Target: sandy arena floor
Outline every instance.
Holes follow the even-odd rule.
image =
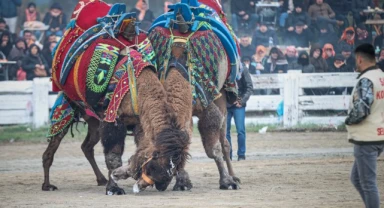
[[[206,157],[199,138],[194,138],[191,148],[192,159],[186,166],[195,187],[190,191],[184,192],[172,192],[173,182],[166,192],[159,192],[154,189],[150,189],[137,195],[132,194],[132,187],[134,183],[132,179],[120,182],[120,186],[126,190],[127,195],[121,196],[105,196],[105,187],[98,187],[92,170],[80,148],[81,142],[64,141],[58,151],[51,172],[51,183],[57,186],[60,190],[52,192],[45,192],[41,191],[43,175],[41,156],[47,145],[46,143],[41,144],[13,143],[0,146],[0,207],[50,207],[168,207],[264,207],[346,207],[350,208],[364,207],[358,195],[349,181],[349,173],[353,162],[352,147],[346,140],[346,133],[268,133],[263,135],[249,133],[247,143],[247,161],[233,162],[237,175],[242,180],[241,189],[224,191],[219,189],[219,177],[215,163]],[[384,194],[384,160],[381,156],[378,169],[379,174],[378,181],[380,190]],[[97,161],[103,173],[107,173],[101,146],[98,144],[95,152]],[[132,138],[128,138],[126,144],[127,148],[124,157],[125,163],[130,154],[134,151]]]

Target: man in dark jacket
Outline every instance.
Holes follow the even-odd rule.
[[[362,11],[365,10],[369,7],[370,7],[373,9],[375,7],[372,0],[352,0],[352,10],[354,18],[356,22],[356,24],[364,23],[367,18],[367,14],[366,14]]]
[[[311,22],[311,20],[307,13],[303,10],[303,5],[298,3],[293,6],[295,6],[295,10],[290,14],[289,15],[286,23],[286,27],[289,32],[295,31],[294,30],[295,24],[298,22],[303,22],[304,24],[304,29],[306,29],[310,26]]]
[[[243,33],[240,37],[240,47],[241,55],[242,57],[249,56],[247,57],[252,57],[255,52],[256,49],[252,46],[251,42],[251,38],[250,35],[244,34]]]
[[[318,43],[321,48],[324,47],[325,44],[329,43],[333,45],[335,48],[338,44],[338,38],[336,34],[329,31],[328,26],[326,23],[322,23],[318,25],[318,28],[320,32],[318,40]],[[335,50],[338,50],[336,47]]]
[[[339,25],[340,26],[344,24],[344,22],[342,21],[335,20],[336,13],[335,15],[335,13],[328,4],[323,2],[323,0],[316,0],[316,3],[315,3],[309,7],[308,13],[312,20],[318,24],[323,22],[328,24],[330,32],[334,32],[334,30],[333,26]]]
[[[236,128],[238,135],[238,149],[237,153],[239,162],[241,160],[245,160],[246,146],[246,142],[245,119],[245,112],[246,104],[253,92],[253,87],[252,80],[247,67],[244,67],[244,71],[242,72],[241,77],[237,82],[238,86],[239,99],[232,105],[227,104],[227,132],[226,136],[231,146],[230,158],[232,159],[232,154],[231,131],[231,122],[233,116]]]
[[[258,21],[258,16],[255,12],[255,8],[256,0],[238,0],[234,1],[231,1],[232,24],[232,27],[236,33],[240,30],[239,25],[240,24],[247,30],[252,30],[256,25],[257,19]]]
[[[17,7],[20,7],[22,2],[21,0],[0,0],[0,17],[3,17],[9,27],[11,33],[14,34],[15,34],[17,25],[18,14],[17,13]]]
[[[252,37],[252,44],[254,48],[257,48],[257,46],[262,45],[265,47],[270,47],[270,40],[272,41],[271,44],[272,46],[277,45],[278,45],[278,40],[276,34],[276,33],[273,29],[269,29],[265,23],[260,23],[260,27],[255,30]]]
[[[341,53],[344,58],[344,62],[346,63],[347,67],[347,72],[354,72],[355,70],[356,61],[353,55],[352,54],[352,50],[353,50],[351,46],[346,45],[341,49]]]
[[[297,22],[295,28],[296,29],[288,34],[289,40],[289,45],[293,45],[297,47],[301,47],[308,48],[310,44],[310,41],[312,41],[313,37],[312,31],[311,33],[309,29],[303,29],[305,28],[305,24],[302,22]]]
[[[57,36],[61,37],[63,34],[63,32],[67,24],[66,16],[62,9],[61,5],[58,3],[54,3],[51,7],[49,12],[47,12],[44,18],[43,22],[47,25],[49,25],[49,29],[46,33],[47,36],[51,35],[49,34],[54,34]]]

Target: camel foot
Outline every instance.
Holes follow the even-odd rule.
[[[55,186],[50,184],[46,185],[44,182],[42,185],[42,190],[45,191],[54,191],[59,189]]]
[[[239,180],[238,178],[230,176],[229,176],[225,178],[220,180],[220,189],[224,190],[228,190],[230,188],[234,190],[236,190],[240,188],[238,182],[235,180]]]
[[[106,194],[107,195],[125,195],[125,191],[121,188],[115,186],[108,189],[107,187]]]
[[[99,186],[103,186],[107,185],[108,181],[104,176],[103,178],[99,179],[97,179],[97,185]]]
[[[189,178],[185,178],[181,177],[180,179],[179,176],[176,180],[176,182],[173,188],[173,191],[184,191],[188,190],[188,191],[192,189],[193,188],[193,184],[191,182]]]

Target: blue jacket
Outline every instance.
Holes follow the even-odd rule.
[[[0,0],[0,17],[6,18],[10,18],[17,17],[17,7],[21,6],[22,1],[20,0]]]

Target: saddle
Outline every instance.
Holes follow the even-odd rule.
[[[230,62],[230,80],[234,82],[236,80],[236,76],[241,66],[240,61],[240,55],[237,43],[235,40],[236,38],[229,25],[224,23],[220,17],[217,11],[206,5],[198,2],[197,0],[182,0],[181,2],[173,5],[168,6],[170,10],[169,12],[162,15],[155,20],[152,25],[148,32],[149,34],[156,28],[160,27],[168,29],[175,29],[180,31],[182,25],[176,24],[179,23],[178,16],[182,16],[188,26],[188,30],[182,33],[193,33],[200,31],[212,30],[220,40],[227,53],[228,58]]]
[[[151,64],[155,56],[151,45],[145,34],[140,32],[138,25],[135,21],[136,13],[125,13],[126,7],[123,3],[110,6],[100,0],[80,1],[75,11],[64,35],[54,52],[54,58],[52,72],[53,90],[63,92],[66,97],[60,96],[54,106],[60,106],[52,109],[50,136],[58,134],[73,121],[75,109],[79,108],[89,115],[102,120],[95,112],[106,109],[103,120],[107,122],[115,122],[117,115],[117,111],[125,94],[130,91],[135,114],[138,115],[137,102],[136,79],[144,68],[148,67],[155,71],[155,67]],[[133,40],[126,39],[123,34],[128,26],[134,29]],[[68,112],[65,117],[56,116],[64,109]]]

